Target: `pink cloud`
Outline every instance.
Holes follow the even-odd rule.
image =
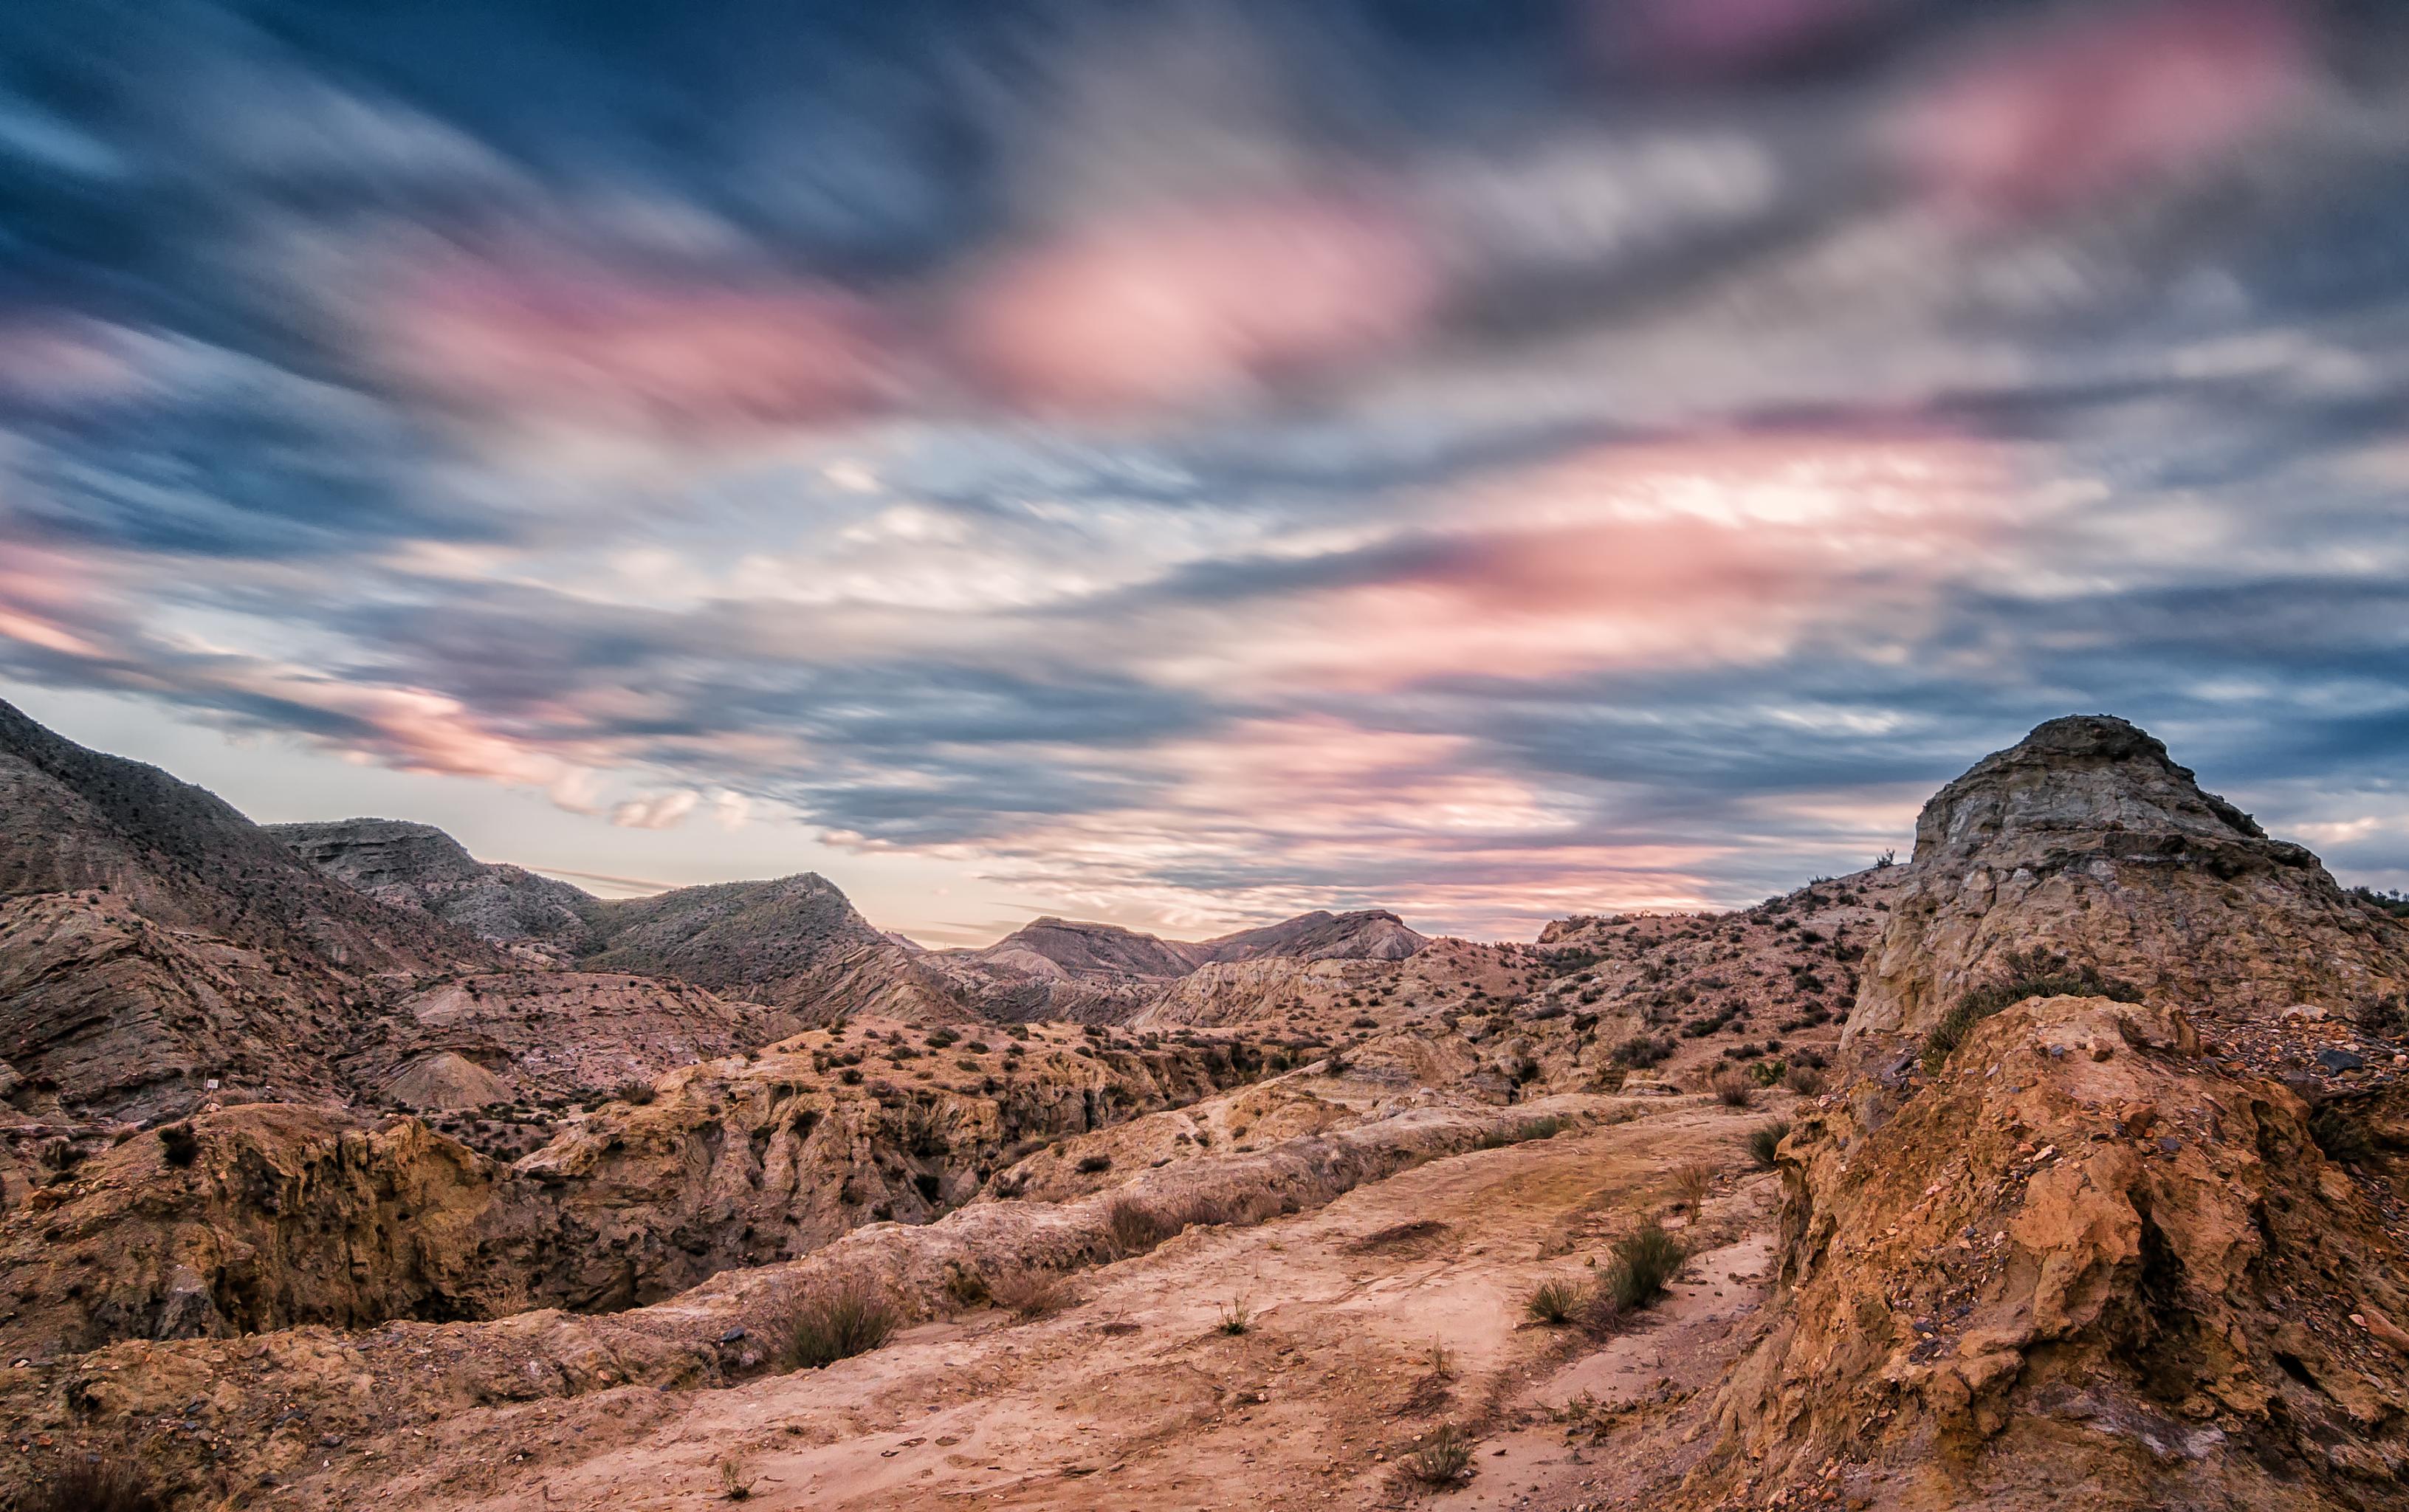
[[[2064,209],[2214,158],[2271,125],[2307,89],[2309,41],[2300,7],[2281,0],[2158,0],[2151,4],[2119,6],[1998,47],[1934,80],[1908,100],[1883,128],[1893,151],[1914,179],[1937,195],[1996,212],[2044,212]]]
[[[890,401],[896,391],[897,338],[870,304],[832,286],[799,280],[732,288],[636,279],[570,266],[549,269],[505,264],[456,262],[406,275],[377,323],[377,344],[389,365],[432,393],[460,406],[513,415],[636,425],[715,427],[822,422],[862,413]]]
[[[1591,9],[1597,26],[1608,38],[1635,48],[1643,62],[1690,76],[1733,73],[1794,55],[1889,7],[1893,0],[1597,0]]]
[[[1399,345],[1420,330],[1441,296],[1440,276],[1430,252],[1406,223],[1369,207],[1298,199],[1276,199],[1157,211],[1101,223],[1010,259],[975,282],[960,309],[957,344],[973,374],[1011,401],[1038,410],[1107,410],[1228,397],[1284,373],[1357,358]]]
[[[1465,526],[1454,552],[1439,550],[1417,571],[1299,597],[1251,618],[1214,650],[1213,675],[1265,678],[1279,685],[1378,689],[1450,674],[1544,679],[1588,669],[1709,665],[1775,658],[1812,633],[1922,612],[2010,524],[2035,505],[2014,488],[2004,456],[1986,443],[1938,433],[1887,437],[1714,437],[1653,446],[1608,448],[1491,482],[1451,502]]]

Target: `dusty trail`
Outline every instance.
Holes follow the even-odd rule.
[[[1079,1277],[1079,1305],[1031,1324],[988,1309],[910,1330],[883,1349],[828,1368],[691,1395],[636,1389],[529,1405],[509,1459],[479,1465],[430,1455],[441,1474],[395,1479],[373,1505],[454,1509],[702,1507],[721,1496],[726,1461],[759,1508],[1290,1508],[1410,1505],[1432,1499],[1399,1481],[1397,1461],[1442,1421],[1479,1436],[1475,1478],[1436,1505],[1469,1507],[1605,1505],[1680,1459],[1660,1420],[1681,1409],[1684,1385],[1720,1372],[1759,1302],[1774,1198],[1771,1178],[1749,1175],[1741,1140],[1767,1113],[1681,1106],[1633,1122],[1437,1160],[1349,1193],[1323,1209],[1247,1229],[1192,1229],[1157,1250]],[[1668,1205],[1667,1172],[1700,1159],[1725,1171],[1695,1241],[1704,1247],[1665,1304],[1637,1332],[1605,1344],[1524,1323],[1521,1301],[1546,1275],[1583,1276],[1617,1235]],[[1641,1404],[1618,1431],[1616,1485],[1604,1482],[1595,1451],[1571,1452],[1554,1410],[1586,1393],[1607,1407]],[[1224,1310],[1242,1301],[1250,1313],[1244,1335],[1220,1331]],[[1432,1375],[1433,1347],[1446,1351],[1448,1377]]]

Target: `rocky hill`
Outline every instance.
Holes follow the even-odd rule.
[[[423,913],[388,906],[325,877],[216,797],[148,766],[82,749],[0,703],[0,1058],[22,1082],[22,1095],[88,1116],[148,1116],[195,1106],[211,1080],[290,1097],[332,1096],[341,1083],[333,1064],[371,1019],[371,1001],[392,982],[442,970],[500,964],[492,947]]]
[[[1386,911],[1363,911],[1341,915],[1317,911],[1275,924],[1200,942],[1174,941],[1112,925],[1043,917],[982,950],[932,953],[924,963],[944,974],[957,996],[989,1019],[1012,1022],[1058,1017],[1096,1024],[1127,1022],[1161,1014],[1161,1005],[1188,994],[1190,984],[1228,962],[1277,959],[1287,964],[1252,973],[1262,981],[1284,976],[1315,960],[1401,961],[1431,943]]]
[[[1362,959],[1400,960],[1415,955],[1431,943],[1429,939],[1409,929],[1396,914],[1383,910],[1366,910],[1339,914],[1316,910],[1276,924],[1217,937],[1184,947],[1184,953],[1198,964],[1246,960],[1265,956],[1302,959]]]
[[[454,838],[434,826],[390,819],[364,818],[344,821],[271,825],[263,828],[311,865],[380,901],[423,912],[488,942],[520,951],[540,961],[560,964],[595,948],[601,901],[571,885],[511,865],[477,862]]]

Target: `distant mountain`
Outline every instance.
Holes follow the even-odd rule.
[[[565,962],[598,946],[603,902],[571,885],[512,865],[479,862],[451,835],[431,825],[392,819],[358,818],[343,821],[270,825],[263,828],[313,866],[381,901],[431,914],[479,938],[549,961]]]
[[[1219,937],[1184,947],[1202,963],[1246,960],[1264,956],[1305,959],[1406,959],[1429,944],[1429,939],[1409,929],[1396,914],[1383,910],[1362,910],[1340,914],[1317,910],[1277,924]]]
[[[1091,1022],[1127,1022],[1160,1002],[1202,968],[1245,960],[1405,959],[1429,943],[1392,913],[1367,910],[1339,915],[1318,910],[1285,921],[1201,942],[1174,941],[1108,924],[1042,917],[982,950],[934,953],[926,962],[945,974],[955,992],[987,1017],[1005,1019],[1070,1018]]]
[[[932,1021],[960,1016],[961,1010],[937,979],[916,969],[916,953],[872,926],[833,884],[814,872],[770,880],[685,887],[647,898],[601,903],[595,923],[599,948],[580,959],[585,969],[676,976],[721,994],[788,1010],[809,1018],[861,1010]]]

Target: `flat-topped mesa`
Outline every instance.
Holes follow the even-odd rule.
[[[1843,1042],[1868,1049],[1926,1030],[1972,989],[2007,981],[2037,952],[2062,956],[2069,970],[2131,986],[2149,1000],[2194,1012],[2269,1014],[2303,1002],[2344,1010],[2409,987],[2409,930],[2380,926],[2302,846],[2272,839],[2245,813],[2201,787],[2156,738],[2120,718],[2076,715],[2045,722],[2015,747],[1991,755],[1937,793],[1920,815],[1911,873],[1868,968]]]

